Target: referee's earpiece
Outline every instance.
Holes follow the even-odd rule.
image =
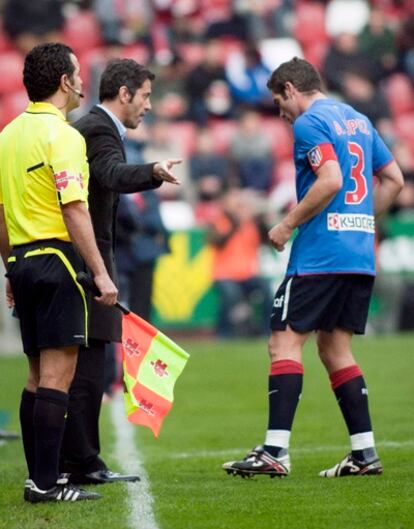
[[[83,93],[76,89],[72,87],[69,83],[65,82],[65,84],[69,89],[75,93],[80,97],[83,98],[85,97]]]

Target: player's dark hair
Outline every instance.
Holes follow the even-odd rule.
[[[267,86],[274,94],[280,94],[284,99],[286,95],[285,89],[287,81],[288,82],[292,83],[299,92],[306,93],[311,93],[317,91],[323,91],[323,83],[319,73],[308,61],[295,57],[292,59],[282,64],[272,73],[270,78],[267,83]]]
[[[99,95],[100,102],[107,100],[114,100],[117,96],[121,87],[126,86],[131,96],[134,97],[135,93],[143,84],[147,80],[152,81],[156,76],[149,70],[132,59],[114,59],[109,61],[102,75],[100,84]]]
[[[61,43],[44,43],[34,47],[27,55],[25,59],[23,74],[23,82],[27,92],[30,101],[35,102],[43,101],[52,95],[58,90],[62,75],[67,74],[70,79],[72,78],[75,68],[70,56],[74,52],[71,48]]]

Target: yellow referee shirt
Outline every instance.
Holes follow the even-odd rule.
[[[87,201],[89,170],[86,155],[86,147],[84,139],[81,134],[67,123],[63,115],[54,105],[45,102],[29,103],[28,108],[5,128],[0,135],[0,204],[4,205],[5,217],[11,246],[22,244],[39,240],[55,238],[66,241],[70,240],[63,218],[60,206],[75,201]]]

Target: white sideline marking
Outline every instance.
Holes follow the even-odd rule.
[[[136,472],[140,477],[141,481],[136,483],[126,483],[128,496],[129,526],[132,529],[160,529],[155,519],[153,508],[154,499],[151,493],[149,479],[142,462],[139,452],[136,447],[134,436],[134,428],[126,419],[122,393],[118,393],[113,400],[111,404],[111,410],[112,420],[116,434],[115,455],[119,462],[122,471],[126,473]]]
[[[165,458],[172,459],[210,458],[226,456],[239,455],[244,452],[247,452],[246,448],[234,448],[236,449],[219,450],[172,453]],[[289,451],[294,454],[311,454],[317,452],[331,452],[343,450],[349,450],[349,445],[330,445],[328,446],[306,447],[293,448]],[[396,449],[408,447],[414,447],[414,440],[401,441],[388,441],[387,440],[376,442],[376,448],[392,448]]]

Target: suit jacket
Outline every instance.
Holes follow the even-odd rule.
[[[152,177],[154,163],[139,165],[127,164],[123,144],[115,123],[105,111],[95,105],[89,113],[78,120],[74,126],[85,138],[90,169],[89,192],[89,207],[97,244],[102,256],[109,274],[116,284],[116,271],[114,262],[115,228],[117,207],[119,200],[119,193],[131,193],[160,187],[161,182]],[[103,306],[92,299],[90,307],[89,320],[89,338],[110,341],[121,341],[121,312],[115,308]]]

